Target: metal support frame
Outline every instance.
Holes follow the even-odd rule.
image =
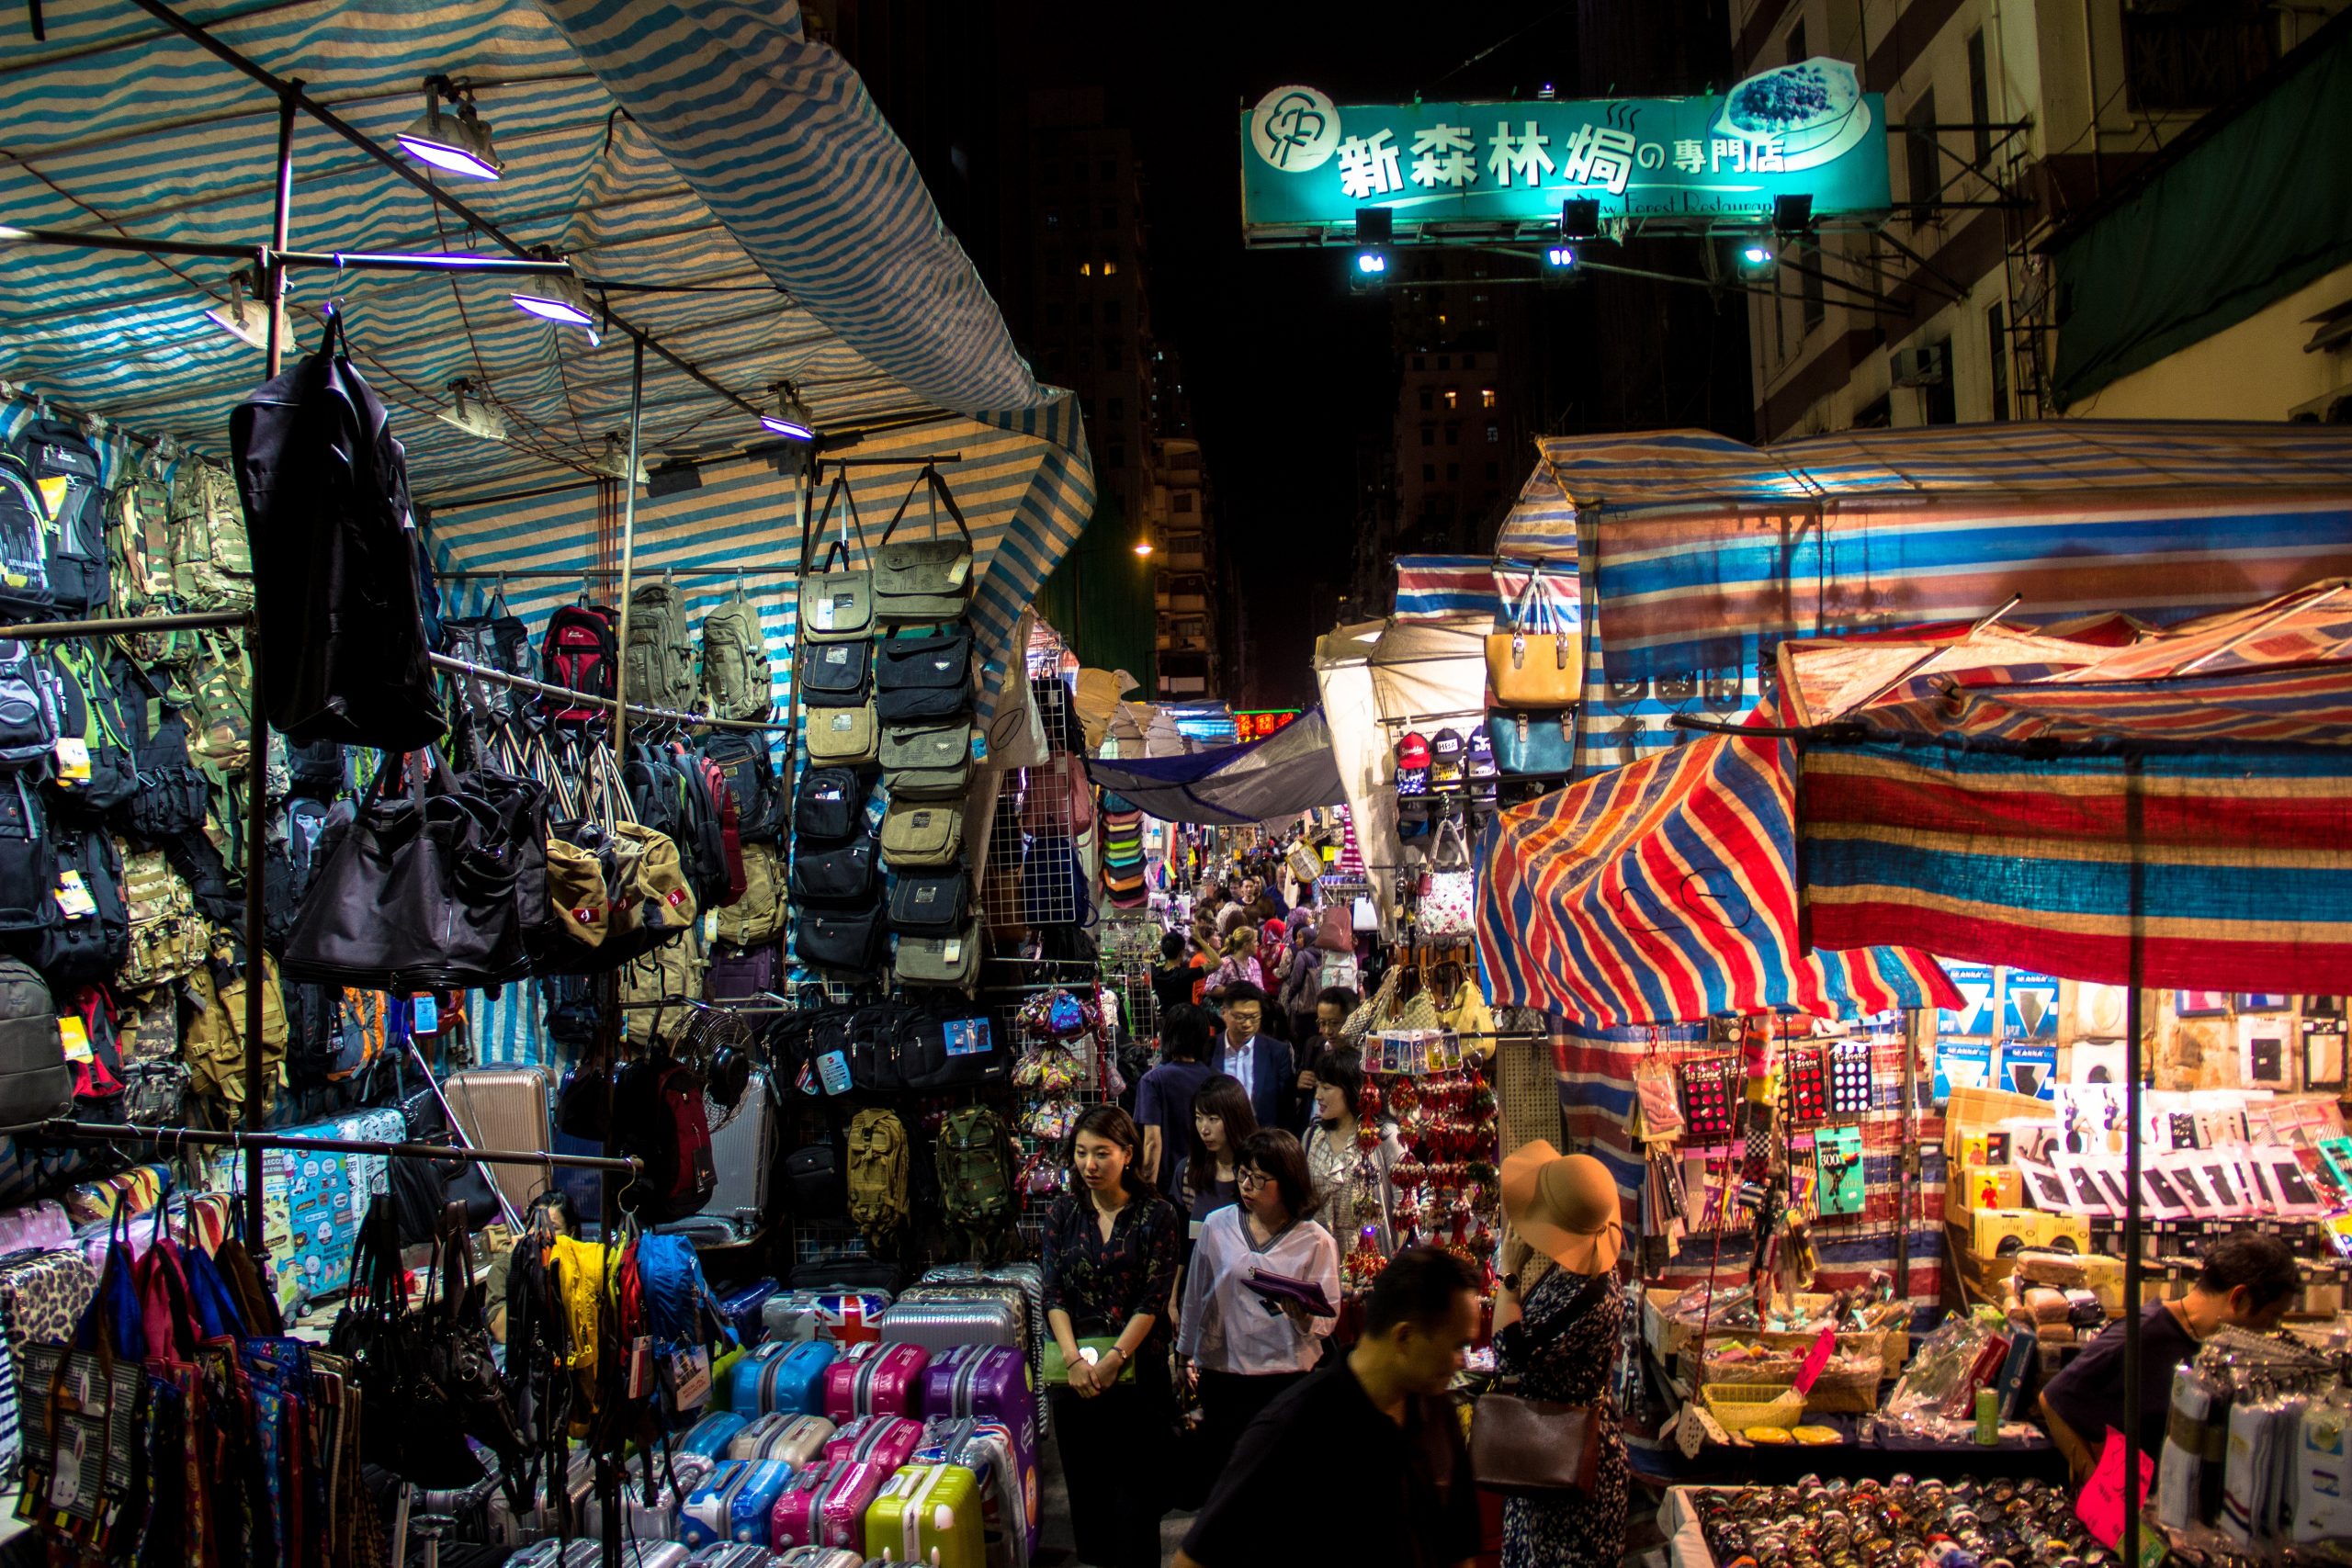
[[[560,696],[578,705],[614,708],[623,706],[618,698],[608,698],[506,672],[446,655],[432,654],[427,657],[435,667],[547,695]],[[637,704],[626,704],[626,713],[658,721],[704,728],[750,731],[773,731],[789,729],[789,722],[726,719],[702,714],[657,708]],[[619,691],[619,678],[616,672],[616,690]]]
[[[446,1161],[461,1156],[481,1164],[579,1168],[636,1175],[641,1164],[633,1157],[611,1157],[538,1151],[473,1148],[459,1150],[447,1145],[401,1141],[325,1138],[125,1122],[95,1122],[62,1118],[0,1129],[0,1134],[40,1139],[107,1143],[150,1143],[170,1148],[191,1145],[245,1150],[253,1159],[267,1150],[331,1152]]]
[[[99,232],[0,226],[0,243],[56,248],[113,251],[152,255],[258,261],[263,267],[438,273],[461,273],[503,276],[575,276],[567,261],[429,253],[407,254],[294,251],[278,242],[264,248],[197,242],[168,241]],[[279,192],[291,196],[283,181]]]
[[[2121,1562],[2128,1566],[2140,1562],[2142,1488],[2139,1472],[2141,1455],[2142,1392],[2139,1383],[2143,1363],[2141,1298],[2143,1279],[2141,1179],[2143,1047],[2143,1043],[2146,872],[2143,844],[2143,754],[2136,747],[2123,751],[2125,827],[2128,850],[2128,943],[2125,1061],[2126,1118],[2126,1204],[2124,1221],[2124,1346],[2122,1427],[2125,1437]]]

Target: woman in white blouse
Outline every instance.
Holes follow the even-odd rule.
[[[1314,1201],[1304,1152],[1295,1136],[1283,1130],[1261,1130],[1242,1142],[1238,1161],[1239,1201],[1212,1214],[1201,1234],[1187,1278],[1177,1351],[1197,1377],[1213,1475],[1222,1472],[1242,1433],[1267,1404],[1315,1369],[1337,1319],[1315,1314],[1295,1299],[1276,1304],[1246,1282],[1260,1273],[1317,1285],[1334,1310],[1340,1300],[1338,1246],[1329,1230],[1305,1216]]]

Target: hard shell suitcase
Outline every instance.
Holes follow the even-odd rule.
[[[729,1524],[733,1502],[744,1484],[752,1467],[747,1462],[725,1461],[689,1495],[682,1508],[676,1535],[679,1542],[693,1550],[731,1538]]]
[[[839,1352],[834,1346],[820,1341],[789,1346],[782,1354],[764,1362],[752,1394],[755,1414],[779,1413],[820,1415],[823,1409],[825,1383]]]
[[[806,1546],[786,1552],[777,1559],[777,1568],[865,1568],[865,1559],[861,1551],[819,1546]]]
[[[719,1314],[735,1332],[740,1342],[747,1347],[757,1347],[765,1337],[765,1327],[760,1313],[766,1301],[781,1288],[775,1280],[763,1280],[729,1292],[719,1299]]]
[[[865,1512],[888,1474],[878,1466],[821,1464],[798,1472],[781,1493],[771,1516],[772,1545],[780,1551],[791,1547],[820,1545],[856,1551],[863,1546]]]
[[[893,1300],[890,1292],[879,1290],[846,1291],[795,1290],[772,1297],[762,1310],[769,1338],[789,1342],[817,1340],[842,1346],[874,1340],[876,1325]]]
[[[477,1147],[524,1151],[549,1149],[551,1084],[548,1070],[535,1066],[475,1067],[448,1075],[442,1089],[468,1142]],[[520,1215],[548,1185],[547,1169],[532,1166],[499,1165],[487,1168],[507,1200]]]
[[[1025,1470],[1015,1458],[1011,1430],[998,1423],[964,1418],[934,1417],[926,1424],[924,1441],[910,1457],[910,1464],[953,1463],[972,1471],[981,1488],[983,1517],[991,1562],[998,1568],[1025,1568],[1035,1551],[1043,1519],[1035,1468]]]
[[[920,1344],[937,1356],[954,1347],[971,1345],[1011,1348],[1025,1360],[1029,1348],[1023,1303],[975,1295],[900,1301],[884,1314],[879,1325],[885,1342]]]
[[[733,1110],[711,1125],[712,1154],[718,1183],[699,1215],[729,1221],[740,1238],[748,1239],[763,1226],[770,1212],[770,1172],[779,1156],[775,1084],[765,1068],[753,1068]]]
[[[1025,1461],[1034,1459],[1035,1445],[1034,1428],[1035,1395],[1024,1354],[1018,1348],[962,1345],[941,1353],[925,1370],[924,1409],[933,1416],[993,1419],[1012,1429]]]
[[[750,1460],[782,1460],[799,1469],[821,1456],[837,1427],[823,1416],[773,1411],[759,1417],[744,1429],[729,1447],[729,1457]]]
[[[749,1350],[731,1366],[726,1382],[714,1391],[726,1405],[749,1418],[764,1414],[759,1406],[761,1375],[765,1366],[786,1353],[791,1347],[771,1339]]]
[[[887,1553],[899,1562],[933,1564],[933,1568],[985,1568],[983,1512],[977,1478],[971,1471],[953,1464],[910,1465],[898,1471],[877,1495],[867,1510],[865,1549],[871,1556]]]
[[[887,1474],[906,1462],[922,1440],[924,1427],[921,1421],[897,1416],[864,1416],[840,1428],[826,1445],[825,1459],[831,1464],[870,1464],[879,1468]]]
[[[760,1543],[747,1544],[732,1541],[717,1542],[695,1551],[687,1560],[688,1568],[775,1568],[777,1559],[764,1543],[766,1520],[762,1519],[763,1532]]]
[[[922,1413],[923,1382],[930,1357],[928,1349],[909,1343],[885,1346],[870,1345],[857,1347],[848,1359],[837,1360],[825,1371],[824,1413],[839,1425],[860,1416],[877,1415],[920,1416]]]
[[[639,1540],[670,1541],[676,1540],[684,1498],[691,1495],[716,1469],[716,1461],[700,1454],[675,1453],[669,1467],[676,1482],[674,1489],[665,1482],[655,1490],[651,1504],[647,1503],[642,1476],[625,1481],[621,1492],[623,1534]]]
[[[722,1411],[704,1416],[679,1441],[675,1450],[676,1455],[698,1455],[717,1462],[725,1453],[729,1446],[749,1423],[745,1416],[730,1411]]]
[[[795,1468],[786,1461],[751,1461],[729,1506],[728,1535],[734,1542],[767,1546],[772,1540],[772,1513],[776,1500],[791,1478]]]
[[[770,1516],[771,1548],[782,1553],[793,1548],[817,1545],[820,1521],[817,1507],[832,1468],[820,1460],[797,1469],[776,1498]]]

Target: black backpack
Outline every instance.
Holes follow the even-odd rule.
[[[277,824],[264,852],[266,944],[272,953],[282,955],[287,939],[291,935],[300,904],[323,860],[319,851],[331,812],[327,804],[311,796],[297,795],[288,798],[279,807]]]
[[[795,808],[794,829],[797,840],[839,843],[865,830],[867,789],[858,770],[845,767],[811,768],[802,775]]]
[[[467,662],[516,676],[527,675],[530,664],[529,633],[525,623],[507,609],[502,590],[494,595],[487,614],[478,617],[444,617],[442,652]],[[487,730],[519,726],[534,712],[531,696],[522,688],[451,671],[447,676],[456,709]]]
[[[71,1115],[74,1102],[74,1078],[66,1058],[51,993],[40,976],[19,959],[0,958],[0,1123],[14,1125]]]
[[[122,867],[112,836],[100,828],[68,828],[53,834],[58,877],[73,873],[92,907],[71,916],[59,905],[51,922],[33,934],[24,953],[54,986],[105,979],[116,973],[129,954],[129,919],[122,887]]]
[[[58,867],[56,847],[38,795],[22,773],[0,774],[0,933],[39,932],[58,920],[58,908],[54,895]]]
[[[678,848],[684,863],[691,857],[683,780],[666,755],[658,750],[639,750],[623,769],[623,781],[639,823],[671,839]],[[695,880],[690,863],[685,868],[689,880]]]
[[[288,1025],[285,1068],[288,1085],[297,1089],[317,1089],[330,1083],[341,1054],[343,1042],[340,1013],[341,987],[312,983],[288,981],[282,987],[282,999]]]
[[[108,666],[109,681],[123,696],[121,711],[136,767],[137,789],[119,813],[122,825],[135,836],[158,845],[202,828],[208,806],[208,785],[190,761],[185,720],[160,695],[153,696],[146,678],[127,657],[118,653]]]
[[[54,419],[36,418],[21,429],[15,442],[16,451],[36,486],[55,498],[45,550],[49,591],[58,612],[69,617],[104,609],[109,601],[109,569],[105,524],[107,497],[100,484],[99,455],[78,426]]]
[[[447,729],[429,663],[412,541],[404,455],[390,432],[388,412],[345,353],[345,315],[331,313],[318,351],[251,392],[232,414],[231,435],[254,565],[257,625],[265,649],[260,694],[268,720],[296,744],[324,739],[405,752],[437,740]]]
[[[55,601],[48,582],[46,507],[27,464],[12,451],[0,450],[0,617],[22,621],[50,618],[55,613]]]
[[[127,805],[140,789],[126,699],[94,642],[74,639],[52,645],[48,661],[57,694],[61,737],[83,740],[87,751],[88,777],[78,782],[66,777],[62,766],[46,787],[50,802],[69,813],[85,817],[104,817]]]
[[[682,826],[687,836],[677,842],[701,908],[716,908],[730,902],[731,882],[726,849],[722,805],[713,796],[700,758],[683,745],[672,745],[669,761],[677,776],[683,812]]]
[[[786,827],[784,798],[766,736],[730,731],[713,734],[704,745],[704,754],[724,773],[736,803],[740,843],[777,842]]]

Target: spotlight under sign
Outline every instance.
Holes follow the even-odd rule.
[[[1367,212],[1385,211],[1399,242],[1510,238],[1581,240],[1601,224],[1627,220],[1649,230],[1717,231],[1728,220],[1769,227],[1790,196],[1808,197],[1811,219],[1860,224],[1883,218],[1892,207],[1883,96],[1864,93],[1853,65],[1817,58],[1758,73],[1719,96],[1673,98],[1341,106],[1310,86],[1277,87],[1242,116],[1245,243],[1262,246],[1363,242]]]

